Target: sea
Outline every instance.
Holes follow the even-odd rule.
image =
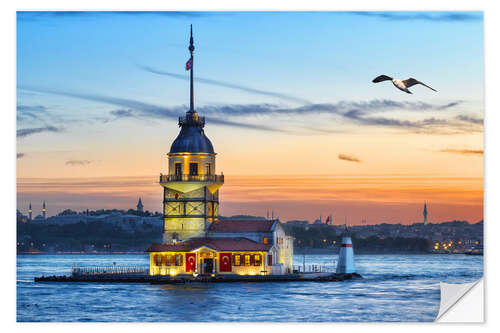
[[[474,282],[483,276],[483,257],[458,254],[410,254],[355,255],[355,264],[362,278],[339,282],[279,282],[257,283],[253,282],[229,283],[193,283],[181,285],[155,285],[135,283],[34,283],[34,276],[69,275],[73,265],[84,266],[124,266],[129,265],[148,266],[147,254],[28,254],[17,256],[17,322],[253,322],[432,322],[438,314],[440,301],[440,282],[453,283],[463,283]],[[324,266],[332,270],[339,255],[294,255],[295,266],[310,265]]]

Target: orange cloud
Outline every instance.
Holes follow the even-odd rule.
[[[467,155],[470,154],[474,155],[476,154],[481,155],[485,152],[483,150],[479,150],[461,149],[441,149],[440,152],[452,153],[459,154],[463,154]]]
[[[344,154],[339,154],[338,157],[338,159],[348,161],[354,162],[361,163],[361,160],[359,158],[352,156]]]

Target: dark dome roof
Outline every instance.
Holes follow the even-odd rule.
[[[203,127],[204,123],[204,118],[202,123],[197,119],[195,121],[181,117],[179,123],[181,126],[181,130],[179,134],[171,146],[170,153],[181,153],[185,152],[200,153],[210,153],[215,154],[212,144],[208,138],[204,133]]]

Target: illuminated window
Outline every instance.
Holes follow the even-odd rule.
[[[167,255],[166,258],[166,266],[171,266],[171,255]]]
[[[261,255],[257,254],[255,254],[254,257],[254,266],[261,266],[262,264]]]
[[[157,254],[156,256],[155,254],[155,262],[157,266],[160,266],[161,264],[161,255]]]
[[[235,255],[234,258],[234,265],[236,266],[240,266],[241,264],[241,256],[239,255]]]
[[[175,176],[180,177],[182,176],[182,163],[175,163]]]
[[[244,258],[245,262],[245,266],[250,266],[250,255],[245,255]]]
[[[268,244],[268,238],[267,237],[263,237],[263,244]]]
[[[189,172],[190,170],[189,174],[192,176],[194,176],[198,175],[198,163],[190,163],[189,166]]]
[[[182,254],[176,254],[175,257],[175,265],[178,266],[182,266]]]

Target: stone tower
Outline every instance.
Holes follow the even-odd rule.
[[[29,214],[29,221],[32,221],[32,206],[30,201],[28,212]]]
[[[225,181],[223,175],[215,175],[215,166],[216,154],[210,141],[204,132],[205,118],[198,115],[194,108],[193,85],[193,55],[194,47],[191,27],[190,47],[189,45],[190,57],[186,65],[186,70],[190,70],[190,107],[185,116],[179,118],[180,133],[174,141],[168,154],[168,175],[160,175],[160,185],[164,187],[163,204],[164,228],[163,239],[164,243],[170,243],[196,237],[204,236],[210,224],[217,219],[219,202],[218,191]]]
[[[46,204],[44,200],[43,202],[42,209],[42,213],[43,219],[46,219]]]

